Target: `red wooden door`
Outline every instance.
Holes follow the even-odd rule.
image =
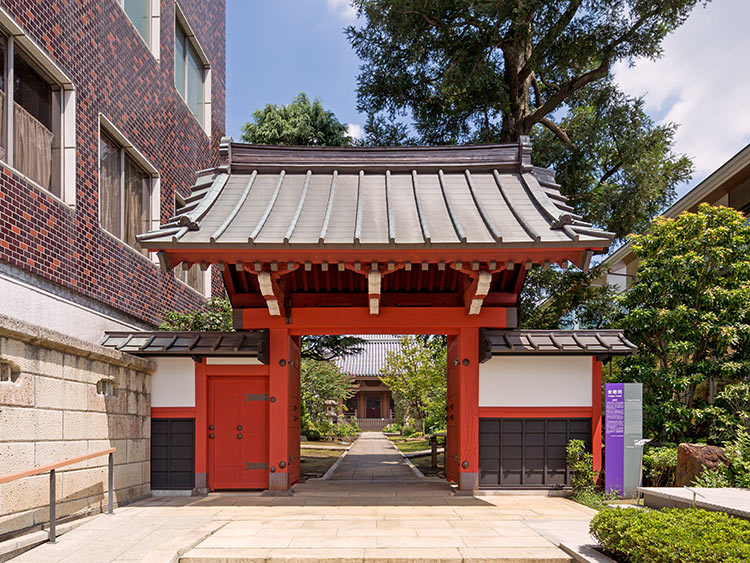
[[[446,476],[449,481],[458,482],[459,475],[460,427],[459,414],[460,382],[458,362],[459,352],[459,337],[449,335],[448,340],[447,361],[447,431],[445,453],[445,466]]]
[[[267,377],[211,377],[209,381],[209,446],[208,450],[209,462],[209,486],[211,490],[220,489],[264,489],[268,487],[268,388]]]
[[[373,396],[371,395],[366,397],[366,418],[371,419],[381,418],[381,398],[378,396]]]

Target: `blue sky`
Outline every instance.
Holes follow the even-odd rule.
[[[750,89],[750,74],[745,63],[750,52],[750,34],[745,30],[750,17],[750,3],[746,0],[715,0],[706,7],[697,7],[687,23],[664,42],[664,56],[656,61],[637,61],[633,68],[621,63],[615,69],[616,78],[625,92],[634,96],[645,95],[647,111],[659,122],[681,123],[676,139],[676,150],[692,157],[697,168],[694,179],[680,190],[681,195],[750,142],[750,111],[746,110]],[[363,124],[363,117],[356,112],[356,79],[359,63],[341,30],[356,19],[346,0],[227,0],[227,132],[238,140],[241,125],[250,118],[252,111],[268,103],[287,104],[300,90],[320,99],[343,123]]]

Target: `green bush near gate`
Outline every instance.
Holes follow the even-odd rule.
[[[711,512],[699,509],[678,509],[646,510],[634,508],[620,509],[604,509],[592,519],[590,527],[591,533],[611,556],[630,563],[747,563],[750,559],[750,522],[719,512]]]

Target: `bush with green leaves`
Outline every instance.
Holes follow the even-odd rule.
[[[670,487],[675,485],[677,462],[677,447],[673,446],[664,446],[660,447],[650,447],[644,453],[643,460],[644,474],[645,480],[650,481],[649,485],[656,487]]]
[[[199,310],[188,312],[181,312],[169,311],[164,313],[164,317],[158,330],[171,331],[233,331],[233,310],[230,301],[225,298],[209,298]]]
[[[569,440],[566,450],[566,460],[571,472],[572,500],[589,507],[600,510],[617,497],[614,493],[605,493],[596,489],[596,473],[593,468],[593,455],[587,451],[583,440]]]
[[[712,469],[703,471],[694,481],[694,486],[712,488],[727,487],[750,488],[750,434],[745,431],[739,431],[734,441],[725,443],[724,447],[730,462],[729,466],[720,465]]]
[[[397,423],[392,423],[384,427],[383,432],[388,433],[400,433],[402,429],[401,425]]]
[[[635,563],[747,563],[750,559],[750,522],[719,512],[713,512],[697,509],[676,509],[646,510],[634,508],[601,510],[591,521],[590,528],[592,534],[607,552],[619,560]]]

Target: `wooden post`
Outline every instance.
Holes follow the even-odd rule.
[[[208,386],[206,370],[206,360],[195,361],[195,488],[205,490],[209,488],[208,477],[208,400],[207,396],[208,390]]]
[[[479,471],[478,466],[478,441],[479,409],[478,405],[479,389],[479,367],[478,362],[479,328],[461,328],[459,338],[459,395],[458,399],[460,440],[459,445],[459,490],[467,491],[476,490],[478,486]]]
[[[290,410],[289,401],[290,390],[289,379],[289,361],[294,359],[291,354],[289,330],[285,329],[270,329],[269,334],[269,484],[269,490],[276,491],[283,491],[288,490],[290,485],[287,459],[290,451],[289,436],[289,414]]]
[[[598,474],[602,468],[602,362],[593,356],[592,361],[592,446],[593,468],[594,472]]]
[[[431,468],[437,468],[437,436],[434,434],[430,436],[431,456]]]

